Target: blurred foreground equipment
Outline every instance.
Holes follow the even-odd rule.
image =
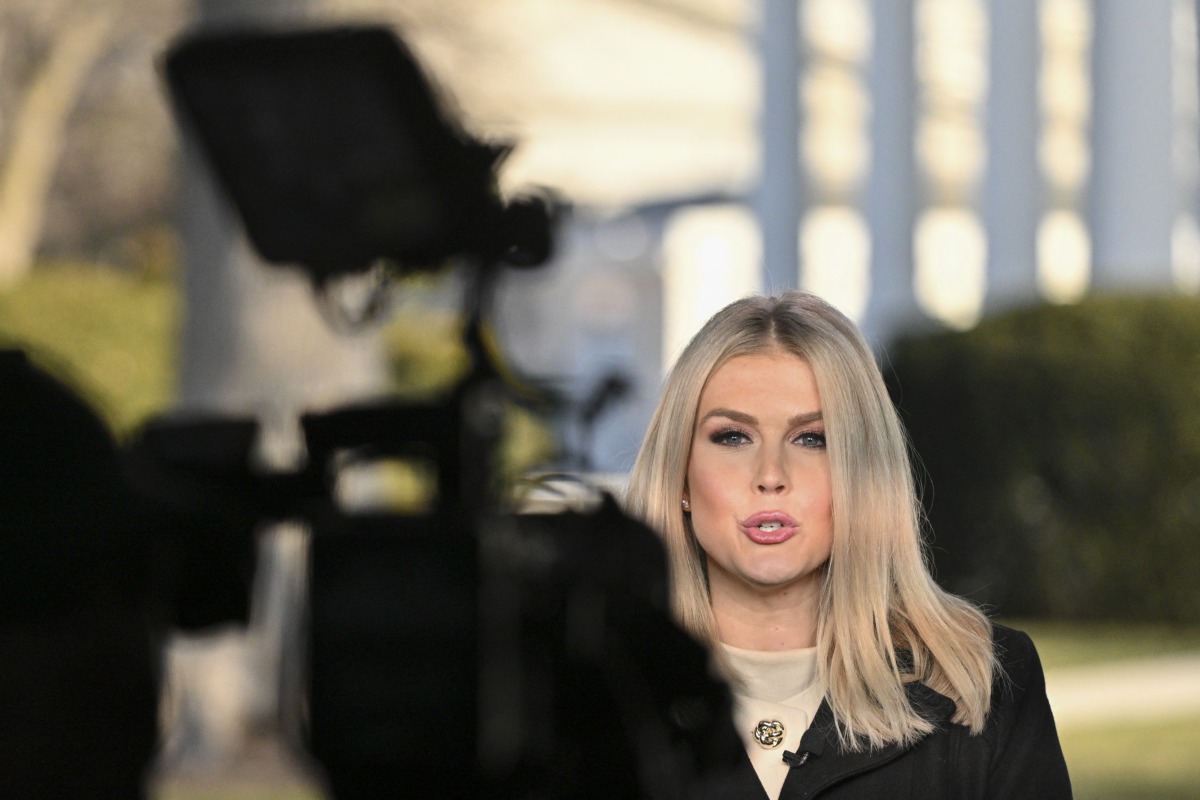
[[[154,585],[148,519],[121,479],[117,446],[97,414],[64,383],[31,362],[23,351],[0,349],[0,796],[16,798],[139,798],[144,770],[156,740],[156,696],[152,639],[161,633],[161,600]]]
[[[374,268],[390,275],[423,270],[453,259],[465,269],[464,335],[472,370],[444,401],[432,404],[368,403],[302,417],[306,461],[292,471],[265,472],[253,466],[254,422],[234,419],[160,420],[148,426],[127,455],[145,490],[176,505],[226,512],[227,525],[249,538],[262,521],[300,519],[311,529],[305,747],[321,763],[332,795],[350,799],[416,793],[442,797],[689,798],[723,782],[742,750],[730,720],[729,690],[709,674],[706,651],[670,621],[665,555],[655,535],[602,496],[589,511],[518,516],[506,510],[493,465],[505,407],[516,397],[483,326],[499,265],[536,266],[550,257],[555,208],[543,197],[502,199],[494,175],[505,149],[477,143],[447,118],[405,46],[384,29],[360,28],[276,34],[239,32],[187,38],[167,57],[166,74],[182,120],[195,133],[263,257],[305,270],[319,290],[341,277]],[[345,469],[416,458],[433,465],[436,488],[427,513],[353,513],[338,504],[337,483]]]
[[[242,220],[251,242],[266,261],[300,266],[319,284],[335,276],[364,271],[382,260],[399,273],[441,268],[452,257],[473,257],[481,264],[539,265],[551,252],[550,205],[537,196],[501,199],[495,185],[496,170],[511,148],[474,141],[444,112],[408,50],[388,30],[373,28],[353,28],[278,35],[235,33],[199,36],[182,41],[167,58],[166,72],[182,123],[192,129]]]

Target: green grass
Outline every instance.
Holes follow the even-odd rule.
[[[256,787],[216,784],[205,787],[176,784],[162,786],[152,794],[152,800],[323,800],[323,794],[305,787],[270,787],[260,786]]]
[[[1152,724],[1129,724],[1065,730],[1061,737],[1077,800],[1196,800],[1200,795],[1200,716]]]
[[[1006,624],[1024,631],[1032,637],[1046,669],[1069,667],[1200,650],[1200,625],[1194,624],[1107,622],[1089,622],[1030,620],[1001,620]]]
[[[1185,717],[1173,720],[1065,728],[1059,733],[1078,800],[1196,800],[1200,793],[1200,717]],[[1196,651],[1200,651],[1200,625],[1190,624],[1003,620],[1007,624],[1027,632],[1034,640],[1046,669],[1051,670]]]
[[[168,407],[174,397],[175,371],[174,351],[177,292],[170,278],[145,276],[91,265],[40,266],[13,288],[0,293],[0,346],[25,348],[32,360],[78,391],[101,414],[118,435],[127,433],[145,418]]]

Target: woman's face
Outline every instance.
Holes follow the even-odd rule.
[[[696,537],[707,556],[710,588],[714,598],[731,593],[782,593],[803,587],[819,589],[821,568],[830,556],[833,532],[830,476],[820,401],[813,372],[806,361],[777,349],[730,359],[714,371],[702,391],[688,465],[685,493]]]

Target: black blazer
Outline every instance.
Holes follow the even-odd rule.
[[[1003,672],[994,685],[991,710],[983,733],[972,737],[967,728],[950,721],[956,707],[952,701],[920,683],[910,686],[910,696],[926,717],[939,723],[938,729],[907,749],[893,744],[874,751],[846,752],[839,746],[829,705],[823,702],[796,753],[786,755],[791,768],[783,785],[779,800],[857,800],[975,800],[1069,800],[1072,796],[1069,778],[1046,693],[1043,671],[1033,643],[1026,634],[995,624],[992,637]],[[730,781],[704,795],[709,800],[769,800],[746,756]]]

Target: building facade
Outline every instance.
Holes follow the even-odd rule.
[[[796,79],[761,81],[759,180],[727,191],[599,211],[579,208],[563,238],[562,256],[546,275],[521,280],[521,322],[512,323],[511,350],[528,354],[532,371],[561,377],[582,402],[607,374],[628,376],[633,390],[580,435],[568,422],[564,437],[581,462],[600,472],[628,470],[665,373],[682,344],[715,309],[744,293],[798,286],[820,293],[858,321],[879,349],[903,333],[941,327],[968,328],[986,315],[1040,302],[1071,303],[1091,292],[1200,291],[1200,244],[1196,2],[1190,0],[764,0],[763,21],[774,2],[789,7],[797,32],[782,49],[748,33],[745,46],[761,50],[763,75],[779,70]],[[782,123],[796,156],[766,141]],[[780,91],[796,113],[768,114]]]

